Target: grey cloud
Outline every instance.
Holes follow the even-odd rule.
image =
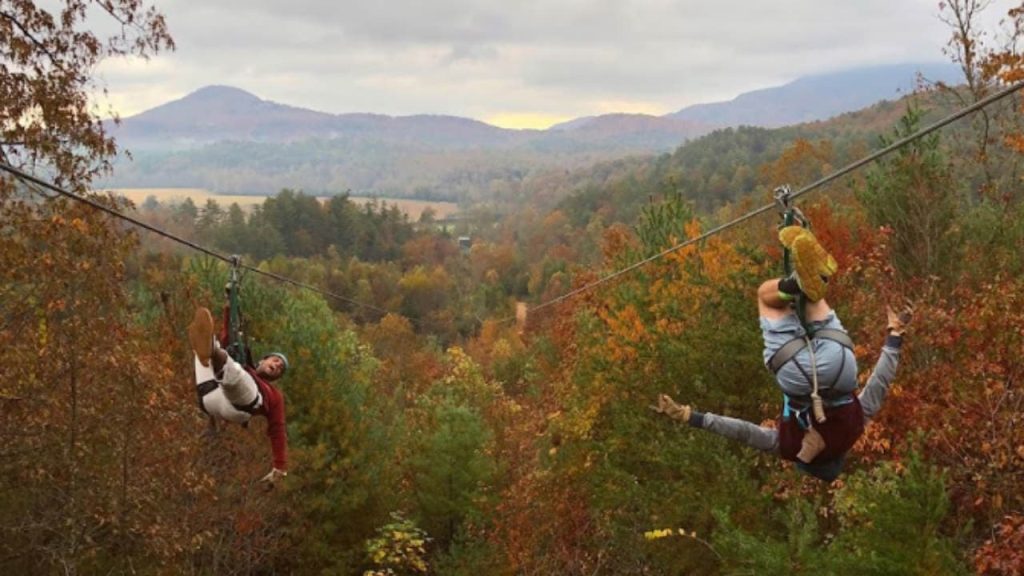
[[[877,63],[936,60],[949,33],[937,19],[934,0],[777,0],[773,2],[730,0],[525,0],[518,2],[487,2],[471,0],[395,0],[368,2],[317,0],[220,0],[206,3],[172,0],[160,3],[180,50],[168,58],[174,62],[175,76],[164,80],[168,91],[177,94],[210,83],[236,84],[262,97],[333,112],[367,111],[391,114],[436,113],[483,116],[502,111],[573,115],[591,114],[597,102],[637,100],[654,103],[668,112],[702,100],[730,98],[737,93],[787,81],[803,74]],[[1004,14],[1013,1],[996,0],[989,12]]]
[[[493,60],[497,59],[499,54],[497,49],[491,46],[481,45],[461,45],[459,46],[454,46],[449,53],[442,61],[447,65],[460,61],[469,60],[473,61],[478,60]]]

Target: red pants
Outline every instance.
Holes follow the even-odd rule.
[[[864,414],[859,400],[854,397],[852,402],[841,406],[825,409],[826,421],[822,423],[814,423],[813,427],[821,434],[825,442],[825,448],[811,463],[816,463],[837,458],[849,451],[864,431]],[[797,461],[796,455],[799,453],[805,431],[799,424],[795,415],[791,415],[787,418],[780,416],[778,424],[779,436],[779,449],[782,459]]]

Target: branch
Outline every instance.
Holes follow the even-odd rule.
[[[133,26],[137,29],[140,29],[138,25],[134,25],[124,19],[118,14],[116,9],[113,5],[113,3],[108,0],[102,0],[96,3],[124,28],[129,26]]]
[[[66,74],[68,73],[61,62],[56,56],[43,42],[39,40],[14,16],[6,12],[0,11],[0,17],[9,21],[27,38],[41,51],[47,56],[51,64]]]

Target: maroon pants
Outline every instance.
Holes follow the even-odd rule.
[[[813,424],[814,428],[821,434],[825,442],[825,448],[811,463],[835,459],[849,451],[864,431],[864,417],[862,407],[856,396],[852,402],[841,406],[825,409],[826,422]],[[780,456],[784,459],[797,462],[796,457],[800,450],[805,431],[799,424],[795,415],[791,415],[787,418],[780,416],[778,424]]]

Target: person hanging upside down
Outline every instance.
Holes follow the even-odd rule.
[[[836,270],[835,262],[806,229],[793,226],[782,230],[780,237],[793,256],[796,270],[789,278],[767,280],[758,288],[758,305],[764,342],[764,362],[774,374],[784,396],[783,410],[774,429],[730,417],[695,411],[691,406],[678,404],[668,395],[660,394],[655,411],[702,429],[739,441],[759,450],[777,453],[784,459],[795,462],[798,469],[817,478],[830,482],[839,476],[845,463],[846,454],[863,433],[865,424],[877,414],[896,374],[903,335],[912,317],[912,308],[908,306],[900,314],[887,307],[888,333],[876,365],[864,389],[857,394],[857,365],[852,343],[835,312],[824,299],[828,279]],[[794,306],[802,292],[806,298],[803,324]]]
[[[272,383],[280,379],[289,368],[285,354],[275,352],[265,355],[255,367],[240,364],[228,355],[224,348],[228,345],[227,318],[218,340],[214,336],[214,324],[210,310],[198,307],[189,328],[189,339],[194,352],[196,382],[200,408],[207,414],[214,429],[218,419],[246,426],[254,414],[267,418],[267,433],[272,453],[272,470],[260,480],[271,485],[280,478],[287,475],[287,443],[284,396]]]

